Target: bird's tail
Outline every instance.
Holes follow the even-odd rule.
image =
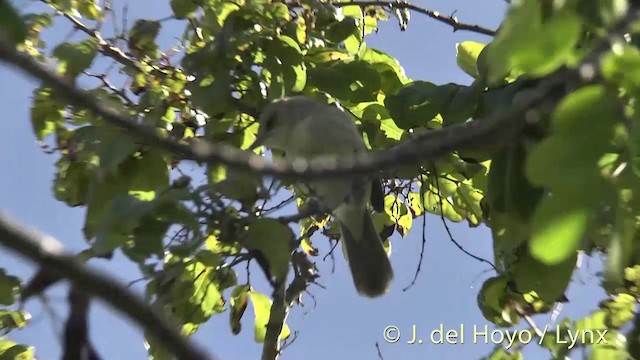
[[[342,236],[343,246],[357,291],[362,295],[370,297],[377,297],[386,293],[393,277],[393,271],[388,257],[381,240],[375,229],[371,216],[366,207],[349,204],[342,204],[335,213],[340,225]]]

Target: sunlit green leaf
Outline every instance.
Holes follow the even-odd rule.
[[[198,6],[197,2],[193,0],[171,0],[170,5],[172,9],[175,16],[180,19],[188,17],[197,10]]]
[[[540,262],[531,256],[525,246],[516,255],[516,260],[511,270],[517,291],[521,293],[528,293],[534,291],[546,304],[551,305],[555,304],[562,296],[565,292],[570,281],[575,267],[576,267],[577,253],[556,265],[548,265]]]
[[[259,219],[251,223],[247,232],[247,246],[249,249],[259,251],[266,259],[269,265],[270,275],[274,277],[278,280],[283,280],[287,275],[289,268],[289,260],[294,247],[293,241],[295,238],[289,227],[274,219]]]
[[[250,289],[249,285],[240,285],[235,288],[232,292],[230,299],[231,310],[230,315],[230,323],[233,335],[236,335],[240,333],[241,329],[241,320],[248,304],[248,297]]]
[[[253,291],[249,291],[249,297],[253,305],[255,316],[254,335],[256,342],[263,343],[266,335],[267,325],[269,321],[271,308],[271,300],[263,294]],[[280,339],[285,340],[290,334],[290,330],[287,324],[285,322],[280,335]]]
[[[520,319],[516,318],[510,322],[506,321],[502,314],[505,308],[508,298],[507,294],[508,288],[508,280],[503,277],[493,277],[484,282],[478,294],[477,301],[480,309],[485,318],[499,326],[506,326],[514,324]]]
[[[42,140],[54,132],[57,126],[62,123],[63,117],[64,109],[53,96],[53,89],[46,87],[35,89],[33,103],[31,110],[31,121],[34,133],[39,140]]]
[[[403,129],[409,129],[419,127],[426,127],[428,122],[433,119],[444,110],[445,106],[453,97],[458,85],[451,84],[440,86],[427,82],[421,81],[416,81],[406,85],[397,93],[385,99],[385,104],[396,124]]]
[[[98,47],[97,39],[91,38],[78,43],[63,43],[57,46],[53,51],[53,56],[59,60],[59,69],[67,76],[74,78],[91,66],[97,53]]]
[[[26,345],[18,344],[10,340],[2,338],[0,341],[0,359],[5,360],[31,360],[35,358],[35,349]]]
[[[480,43],[473,41],[466,41],[461,43],[456,44],[456,59],[459,67],[468,74],[474,78],[478,78],[478,73],[476,64],[478,59],[479,55],[485,46],[485,44]]]
[[[559,11],[543,22],[542,5],[536,1],[521,1],[510,7],[506,18],[501,25],[499,32],[480,57],[487,57],[483,60],[479,59],[478,67],[481,73],[485,73],[490,84],[500,83],[509,73],[515,74],[524,73],[534,76],[540,76],[548,74],[564,64],[572,60],[575,45],[579,39],[582,26],[581,19],[571,10]],[[481,69],[485,63],[488,69]]]
[[[144,56],[155,57],[157,56],[158,46],[155,41],[155,40],[159,33],[161,25],[160,22],[140,19],[135,22],[128,35],[128,48],[138,56]]]
[[[17,329],[25,327],[31,318],[31,314],[24,311],[19,310],[15,311],[7,310],[0,310],[0,329],[9,330]]]
[[[0,305],[12,305],[16,301],[16,297],[20,289],[20,279],[14,276],[8,275],[4,269],[0,268]]]
[[[308,84],[309,84],[340,99],[356,102],[372,101],[376,100],[377,93],[380,89],[380,77],[378,73],[371,64],[363,61],[353,61],[348,63],[338,62],[328,66],[319,66],[313,69],[308,69]]]
[[[76,4],[78,12],[84,17],[91,20],[96,20],[101,17],[100,8],[98,0],[76,0]]]

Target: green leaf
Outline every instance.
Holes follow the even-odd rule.
[[[345,17],[341,21],[331,24],[325,31],[325,37],[327,40],[337,44],[345,40],[349,37],[353,35],[358,34],[360,30],[357,24],[359,21],[352,17]]]
[[[75,161],[69,161],[66,157],[61,157],[56,163],[56,173],[52,188],[56,199],[63,202],[72,207],[86,204],[88,200],[87,197],[92,176],[94,176],[94,172],[90,170],[86,163]]]
[[[215,279],[215,275],[220,270],[214,270],[213,264],[206,264],[200,261],[192,260],[179,272],[172,283],[170,291],[166,296],[166,300],[172,307],[174,315],[185,324],[192,323],[192,331],[197,330],[197,325],[203,323],[210,318],[212,314],[216,314],[224,311],[224,305],[221,292]]]
[[[483,359],[487,360],[522,360],[524,355],[519,351],[508,351],[504,348],[502,344],[497,346],[496,346],[494,351],[487,357]]]
[[[30,360],[35,359],[35,352],[34,348],[24,345],[18,344],[10,340],[6,339],[0,339],[0,360]]]
[[[606,193],[607,188],[601,176],[598,161],[607,151],[617,116],[616,105],[617,99],[601,86],[593,85],[579,90],[570,95],[559,104],[555,111],[553,121],[553,133],[537,145],[530,154],[526,166],[526,175],[533,185],[548,187],[552,194],[544,197],[534,212],[532,220],[532,237],[530,246],[533,256],[547,264],[555,264],[562,261],[578,249],[594,207],[599,205],[602,198]]]
[[[33,104],[31,110],[31,121],[34,132],[38,140],[42,140],[54,132],[57,126],[61,124],[63,120],[64,108],[53,97],[53,89],[46,87],[42,87],[35,90]]]
[[[604,285],[606,289],[611,289],[614,293],[616,289],[624,287],[624,272],[627,265],[631,262],[634,251],[634,240],[636,239],[638,219],[634,214],[633,208],[625,202],[621,191],[618,197],[618,203],[616,207],[615,219],[608,249],[607,250],[607,265],[604,280]],[[637,193],[637,184],[635,190]]]
[[[395,94],[385,98],[385,105],[393,119],[399,128],[405,129],[409,129],[421,127],[426,127],[428,122],[441,113],[444,107],[453,97],[458,85],[450,84],[439,86],[428,82],[420,81],[416,81],[406,85]]]
[[[582,240],[588,224],[591,211],[590,207],[576,203],[575,197],[558,194],[551,197],[544,197],[537,207],[531,220],[532,236],[530,243],[530,250],[535,258],[549,265],[555,265],[574,255]]]
[[[634,5],[633,1],[623,0],[599,0],[589,4],[585,8],[581,8],[582,14],[587,13],[587,18],[597,18],[596,23],[605,25],[606,26],[613,24],[628,13],[629,7]]]
[[[118,128],[103,126],[84,126],[74,131],[72,137],[71,141],[79,146],[83,151],[96,156],[99,163],[99,167],[102,175],[116,171],[119,165],[135,153],[139,146],[133,138],[129,136],[126,132]]]
[[[76,6],[79,13],[84,17],[91,20],[96,20],[101,17],[100,8],[97,0],[76,0]]]
[[[264,63],[264,67],[263,72],[270,87],[268,91],[270,98],[275,99],[282,97],[291,92],[299,92],[304,88],[307,81],[306,65],[302,62],[303,58],[300,47],[296,41],[290,37],[282,35],[268,42],[264,49],[266,59]]]
[[[198,8],[198,3],[193,0],[171,0],[170,5],[174,14],[176,18],[181,19],[186,18],[193,14]]]
[[[205,240],[205,248],[215,253],[226,254],[232,256],[236,254],[240,251],[240,244],[236,242],[232,243],[222,242],[218,237],[211,233]]]
[[[100,160],[100,169],[105,172],[108,173],[116,170],[120,164],[121,164],[137,150],[138,146],[132,138],[120,131],[116,131],[111,138],[107,132],[101,140],[102,146],[98,149],[97,154]]]
[[[128,48],[137,56],[148,56],[153,58],[157,57],[158,45],[154,42],[159,33],[161,25],[159,21],[144,20],[140,19],[135,22],[128,35]]]
[[[339,51],[334,49],[329,49],[323,48],[317,47],[319,48],[312,48],[308,50],[305,56],[305,60],[312,63],[324,63],[342,60],[346,60],[351,58],[351,56],[343,51]]]
[[[544,192],[543,188],[533,186],[529,182],[526,176],[525,169],[527,154],[523,145],[516,145],[504,149],[494,156],[488,178],[488,185],[487,200],[492,211],[507,212],[513,217],[517,217],[522,221],[527,221],[531,215],[536,205]]]
[[[0,267],[0,305],[12,305],[15,301],[20,289],[20,279],[14,276],[8,275],[4,269]]]
[[[233,168],[229,168],[225,165],[220,164],[213,166],[209,166],[208,175],[208,181],[212,190],[230,199],[236,200],[248,206],[254,203],[258,200],[258,195],[257,190],[261,182],[261,178],[254,173],[238,170]]]
[[[462,221],[464,217],[453,205],[449,200],[438,195],[437,188],[433,185],[425,186],[423,197],[424,195],[424,210],[438,216],[442,216],[451,221],[456,222]]]
[[[11,4],[7,1],[0,1],[0,29],[4,30],[8,35],[8,39],[14,44],[18,44],[23,42],[27,36],[27,28],[23,20]]]
[[[363,40],[362,36],[365,29],[365,21],[362,10],[360,6],[355,5],[353,6],[346,6],[341,8],[342,13],[346,18],[344,19],[350,18],[354,20],[357,25],[357,31],[353,32],[350,36],[345,39],[343,43],[346,49],[349,53],[354,54],[358,53],[364,46]]]
[[[494,323],[499,326],[507,326],[515,324],[519,321],[519,317],[512,319],[506,319],[503,315],[508,298],[508,279],[504,277],[493,277],[485,281],[477,296],[478,305],[485,319]]]
[[[135,259],[140,258],[140,262],[153,254],[162,257],[163,249],[163,239],[171,225],[182,225],[196,236],[199,226],[198,221],[188,208],[178,201],[190,200],[187,189],[177,189],[173,188],[161,192],[152,198],[146,198],[146,194],[142,196],[136,194],[118,197],[110,203],[110,207],[99,229],[94,249],[99,252],[106,252],[123,245],[130,239],[127,255]]]
[[[88,207],[85,220],[84,232],[87,239],[92,239],[101,228],[106,231],[103,223],[113,200],[119,197],[129,195],[136,197],[139,201],[149,201],[154,199],[157,191],[166,189],[169,185],[169,176],[168,165],[162,155],[156,152],[148,152],[141,156],[130,157],[119,166],[117,171],[106,175],[102,178],[94,179],[89,186],[88,197]],[[117,243],[122,243],[123,239],[112,238]],[[103,235],[108,234],[103,231]]]
[[[466,217],[472,225],[477,225],[483,220],[483,212],[480,203],[484,196],[482,192],[471,185],[464,183],[460,183],[456,190],[457,197],[455,200],[461,204],[466,211]]]
[[[407,199],[407,203],[409,208],[413,214],[414,217],[421,216],[424,211],[421,197],[420,193],[412,192],[410,192]]]
[[[360,60],[374,64],[384,64],[390,66],[400,82],[404,85],[410,81],[405,74],[404,70],[397,59],[379,50],[371,48],[367,48],[360,57]]]
[[[365,103],[354,108],[349,109],[355,117],[359,117],[362,124],[362,128],[372,149],[386,148],[396,143],[402,138],[405,130],[398,128],[385,107],[378,103]],[[365,105],[364,110],[359,110],[363,107],[361,105]]]
[[[576,44],[580,38],[582,27],[581,20],[572,9],[562,9],[543,20],[542,5],[536,1],[521,1],[510,7],[506,19],[502,22],[500,29],[493,42],[487,46],[480,57],[478,67],[480,73],[485,73],[487,82],[491,84],[500,83],[510,73],[514,75],[523,73],[536,77],[545,75],[572,60]],[[482,67],[487,66],[486,72]]]
[[[230,314],[230,323],[233,335],[236,335],[240,333],[241,329],[241,320],[247,307],[248,303],[248,299],[250,288],[248,285],[241,285],[234,288],[231,295],[230,300],[231,309]]]
[[[477,67],[477,63],[479,55],[486,45],[484,44],[473,41],[466,41],[461,43],[456,44],[456,60],[460,68],[469,75],[476,79],[479,77]]]
[[[523,246],[516,254],[516,260],[510,270],[518,293],[526,293],[535,292],[540,299],[550,306],[554,304],[562,298],[569,284],[576,265],[577,253],[558,264],[554,265],[548,265],[537,260],[531,256],[526,246]]]
[[[269,321],[271,308],[271,300],[263,294],[254,291],[250,291],[249,296],[252,302],[255,314],[254,335],[256,342],[263,343],[265,338],[267,325]],[[290,330],[286,322],[283,326],[280,336],[281,339],[286,339],[290,334]]]
[[[93,247],[96,252],[101,253],[105,253],[110,251],[125,244],[133,230],[137,227],[143,215],[152,210],[154,203],[151,201],[146,201],[133,196],[122,196],[114,199],[111,203],[98,231],[95,243]]]
[[[608,80],[619,84],[624,88],[636,94],[640,93],[640,50],[636,47],[625,44],[615,51],[604,54],[600,65],[602,71],[602,75]]]
[[[291,20],[291,16],[289,12],[289,8],[285,4],[281,3],[271,3],[266,6],[266,10],[265,15],[269,18],[279,21],[283,20],[287,21]]]
[[[63,43],[57,46],[53,51],[53,57],[58,58],[59,70],[72,79],[75,78],[85,70],[91,67],[97,53],[98,47],[97,39],[90,38],[79,43]]]
[[[187,90],[191,92],[191,100],[196,107],[206,113],[212,115],[221,114],[227,111],[231,102],[231,93],[230,89],[231,85],[231,78],[226,74],[216,77],[210,82],[205,83],[191,82],[187,85]],[[209,123],[214,121],[207,122],[207,126],[210,126]],[[211,101],[211,99],[215,99],[215,101]]]
[[[31,314],[24,311],[0,310],[0,328],[6,331],[10,331],[16,329],[24,328],[28,322],[31,318]]]
[[[283,281],[286,277],[289,270],[289,263],[291,254],[295,247],[294,241],[295,237],[290,228],[277,220],[264,218],[265,219],[258,219],[250,223],[246,234],[247,238],[246,247],[251,250],[259,251],[267,260],[271,277],[275,277],[276,281]]]
[[[446,126],[467,121],[473,116],[477,108],[482,97],[484,86],[481,81],[474,81],[471,86],[463,86],[451,84],[448,84],[449,89],[453,89],[453,95],[447,101],[443,103],[443,107],[441,111],[441,115],[443,119],[443,126]]]
[[[400,206],[401,210],[401,215],[397,219],[397,228],[401,236],[405,237],[411,229],[413,217],[412,213],[408,209],[407,205],[403,202]]]
[[[619,329],[634,318],[636,306],[637,303],[635,297],[624,293],[616,295],[600,304],[600,308],[606,311],[606,316],[605,321],[608,327]]]
[[[322,64],[315,68],[308,70],[308,84],[328,93],[339,99],[350,101],[355,103],[369,101],[375,101],[377,94],[380,89],[381,83],[380,76],[374,67],[369,63],[362,61],[353,61],[348,63],[340,62],[329,65]]]

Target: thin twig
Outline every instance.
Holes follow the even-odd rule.
[[[496,31],[477,25],[462,23],[454,16],[448,16],[436,11],[430,10],[407,2],[375,1],[346,1],[344,2],[332,2],[331,4],[336,7],[341,7],[353,5],[357,5],[361,7],[372,6],[380,6],[386,8],[390,11],[397,9],[407,9],[427,16],[433,19],[448,25],[452,27],[454,32],[457,31],[469,31],[485,35],[492,36],[496,35]]]
[[[443,206],[443,197],[441,194],[435,166],[433,166],[433,171],[435,178],[434,182],[435,182],[437,194],[434,194],[438,197],[439,201],[440,218],[447,233],[451,242],[453,242],[462,252],[476,260],[485,263],[489,264],[496,272],[496,273],[500,273],[496,266],[490,261],[478,256],[473,254],[460,245],[455,239],[452,234],[447,223],[446,219],[444,215]]]
[[[414,274],[414,277],[409,285],[402,290],[404,292],[408,290],[414,286],[420,273],[424,258],[424,254],[426,246],[426,211],[424,208],[424,193],[423,189],[424,185],[424,181],[420,187],[419,191],[420,195],[420,201],[422,209],[422,219],[423,221],[421,239],[422,239],[421,244],[421,248],[418,265]],[[426,176],[426,172],[424,170],[422,176]]]
[[[280,209],[285,206],[289,204],[294,200],[295,200],[295,198],[292,194],[292,196],[271,207],[266,209],[262,209],[262,213],[265,214],[267,214],[276,210]]]
[[[112,84],[107,77],[106,74],[99,74],[91,72],[85,71],[84,70],[84,74],[90,77],[96,78],[100,80],[104,86],[108,88],[117,95],[123,100],[130,106],[136,106],[136,104],[128,97],[126,93],[123,89],[119,89]]]
[[[140,64],[121,50],[121,49],[108,43],[97,30],[90,29],[79,20],[72,16],[62,12],[58,12],[73,24],[75,28],[83,32],[93,38],[98,42],[99,50],[102,54],[111,58],[126,66],[130,66],[143,72],[143,70]],[[46,1],[42,0],[42,1],[46,3]]]
[[[457,150],[470,150],[501,143],[507,138],[506,134],[512,131],[522,124],[522,114],[544,101],[552,90],[562,86],[569,80],[571,75],[578,76],[574,71],[561,70],[542,81],[519,101],[506,109],[486,118],[445,127],[436,130],[423,132],[406,141],[388,149],[328,161],[321,159],[297,159],[291,162],[280,158],[270,162],[255,154],[223,144],[215,144],[199,139],[192,139],[189,143],[158,135],[155,128],[141,123],[129,116],[121,109],[108,106],[103,102],[96,100],[95,96],[70,84],[28,55],[17,51],[14,46],[4,39],[0,39],[0,58],[50,86],[60,95],[73,104],[87,109],[113,125],[120,127],[150,144],[175,154],[202,163],[224,163],[230,167],[247,170],[266,175],[288,176],[294,178],[347,177],[355,175],[377,173],[382,169],[392,170],[401,166],[422,161],[434,161]]]
[[[384,359],[382,355],[380,347],[378,342],[376,341],[375,345],[377,352],[378,357],[380,360],[384,360]]]

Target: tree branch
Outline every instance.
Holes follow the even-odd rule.
[[[433,19],[448,25],[452,27],[454,32],[457,31],[469,31],[485,35],[492,36],[496,35],[496,31],[477,25],[462,23],[454,16],[450,16],[444,15],[437,11],[430,10],[410,3],[404,2],[378,1],[341,1],[339,2],[331,2],[331,5],[338,7],[342,7],[352,5],[357,5],[361,7],[372,6],[379,6],[387,8],[391,11],[395,9],[407,9],[427,16]]]
[[[100,53],[115,60],[120,63],[126,66],[130,66],[140,71],[144,71],[140,64],[134,59],[129,56],[119,48],[110,44],[106,41],[98,31],[90,29],[76,18],[61,11],[57,12],[67,19],[73,24],[75,28],[85,33],[96,40],[98,44]],[[42,1],[46,4],[49,5],[46,1]]]
[[[603,41],[582,63],[573,69],[563,68],[542,79],[509,107],[484,118],[417,134],[412,138],[386,150],[366,153],[354,157],[301,159],[290,161],[277,159],[272,163],[252,153],[223,144],[216,144],[193,138],[189,144],[158,135],[155,128],[140,123],[134,118],[129,117],[123,110],[108,106],[97,100],[93,95],[70,84],[28,55],[18,52],[14,45],[0,35],[0,59],[20,69],[31,76],[43,81],[71,103],[89,110],[113,125],[121,127],[141,139],[164,150],[201,163],[224,164],[233,168],[252,171],[266,175],[286,176],[294,178],[341,177],[378,173],[382,170],[395,169],[404,165],[434,161],[455,151],[472,150],[501,144],[508,140],[508,135],[519,128],[525,121],[525,114],[548,99],[556,89],[563,89],[570,80],[577,80],[582,85],[594,81],[597,74],[600,55],[610,48],[610,38]],[[638,18],[638,11],[632,11],[609,32],[609,37],[620,36],[626,32],[629,24]]]
[[[88,323],[90,300],[89,296],[80,289],[72,286],[68,295],[69,314],[65,325],[64,346],[62,360],[101,360],[101,358],[90,341],[89,336],[89,328]]]
[[[155,311],[137,296],[129,291],[116,280],[79,264],[72,256],[64,252],[60,243],[50,236],[40,233],[34,229],[22,225],[0,210],[0,244],[30,260],[52,273],[56,273],[72,282],[74,287],[103,300],[115,309],[135,322],[180,359],[189,360],[202,360],[213,359],[197,346],[181,336],[176,327]]]
[[[301,295],[306,289],[308,284],[314,282],[318,276],[314,272],[315,267],[308,259],[304,253],[297,251],[292,254],[291,260],[295,273],[294,279],[291,282],[288,287],[285,287],[285,280],[281,281],[275,289],[272,295],[273,301],[270,311],[270,317],[267,326],[267,330],[263,347],[262,360],[276,360],[284,348],[281,345],[280,336],[290,308],[295,301],[299,301]]]
[[[266,331],[261,360],[276,360],[280,354],[280,337],[288,312],[288,305],[286,301],[286,281],[282,280],[274,290],[272,297],[273,301],[271,307],[269,320],[266,327]]]
[[[13,45],[0,38],[0,59],[20,69],[34,78],[41,80],[74,105],[87,109],[111,124],[122,128],[150,144],[188,159],[203,163],[224,164],[234,168],[249,170],[267,175],[289,176],[294,178],[335,177],[345,177],[357,174],[372,174],[384,169],[392,169],[404,165],[414,163],[418,160],[433,161],[456,150],[474,149],[484,146],[498,143],[504,140],[502,135],[513,125],[517,125],[521,114],[540,103],[550,89],[566,81],[566,75],[555,76],[540,85],[527,99],[512,107],[491,117],[422,133],[407,141],[385,151],[363,154],[357,157],[328,160],[316,159],[289,162],[285,160],[277,159],[272,163],[257,155],[223,144],[215,144],[195,139],[191,143],[179,142],[166,137],[159,136],[153,127],[139,123],[120,110],[96,100],[95,96],[68,83],[64,79],[33,59],[28,55],[18,52]]]

